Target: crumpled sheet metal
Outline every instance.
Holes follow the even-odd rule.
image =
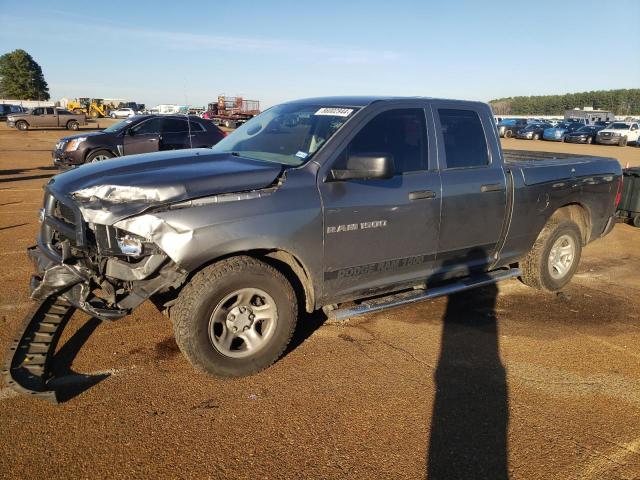
[[[114,224],[115,227],[135,234],[145,238],[147,240],[153,242],[161,248],[175,263],[179,264],[184,255],[184,251],[187,246],[193,237],[194,231],[181,225],[171,223],[164,219],[151,214],[145,214],[122,220]]]
[[[32,298],[38,300],[42,300],[57,292],[70,287],[78,283],[88,283],[91,277],[91,272],[87,269],[83,267],[64,264],[61,264],[51,267],[44,271],[42,279],[37,286],[31,293]]]
[[[112,225],[120,219],[143,212],[151,206],[170,201],[182,199],[187,196],[184,186],[163,186],[151,188],[146,188],[134,186],[104,185],[98,185],[75,191],[73,195],[84,218],[87,222],[108,225]]]

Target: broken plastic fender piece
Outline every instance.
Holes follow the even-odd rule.
[[[124,230],[140,236],[158,245],[175,263],[179,263],[184,254],[184,249],[193,237],[193,230],[178,224],[171,223],[163,219],[150,214],[145,214],[139,216],[121,220],[114,224],[116,228]]]

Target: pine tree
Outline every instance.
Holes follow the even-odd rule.
[[[0,56],[0,98],[7,98],[21,100],[49,100],[50,96],[48,90],[48,85],[44,78],[41,67],[26,51],[18,49]]]

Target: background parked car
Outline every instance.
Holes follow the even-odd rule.
[[[112,110],[110,113],[111,118],[128,118],[136,115],[136,111],[131,108],[119,108],[121,109]]]
[[[71,130],[78,130],[80,126],[87,125],[85,114],[76,114],[60,108],[54,107],[36,107],[25,113],[12,113],[7,116],[7,126],[16,128],[19,130],[24,131],[34,127],[63,128]]]
[[[630,123],[624,122],[613,122],[612,124],[599,132],[596,137],[596,143],[612,145],[625,146],[630,142],[638,143],[639,135],[640,134],[639,125],[637,122]]]
[[[547,123],[531,123],[518,131],[515,138],[523,139],[538,140],[542,137],[544,130],[551,127],[551,125]]]
[[[497,125],[498,130],[500,137],[510,138],[516,135],[519,130],[527,126],[528,122],[527,119],[521,118],[516,119],[505,119]]]
[[[26,109],[21,106],[17,105],[9,104],[0,104],[0,120],[7,120],[7,116],[11,114],[18,113],[25,113]]]
[[[172,115],[141,115],[124,120],[101,131],[66,137],[59,141],[52,152],[55,166],[68,167],[91,162],[103,161],[114,157],[168,150],[211,147],[227,135],[210,121],[193,116],[188,117]]]
[[[588,126],[583,126],[577,130],[570,132],[565,135],[565,142],[576,143],[585,143],[590,144],[594,142],[596,137],[597,133],[604,128],[603,126],[592,125]]]
[[[583,126],[585,126],[579,122],[561,122],[554,127],[548,128],[544,130],[543,135],[543,140],[556,141],[564,141],[565,135],[572,132],[577,130]]]

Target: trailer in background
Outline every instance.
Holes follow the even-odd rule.
[[[228,128],[235,128],[252,118],[260,113],[260,108],[259,101],[255,100],[246,100],[241,97],[227,97],[220,94],[217,101],[208,104],[207,111],[203,114],[203,118],[209,119],[218,125],[222,125]]]

